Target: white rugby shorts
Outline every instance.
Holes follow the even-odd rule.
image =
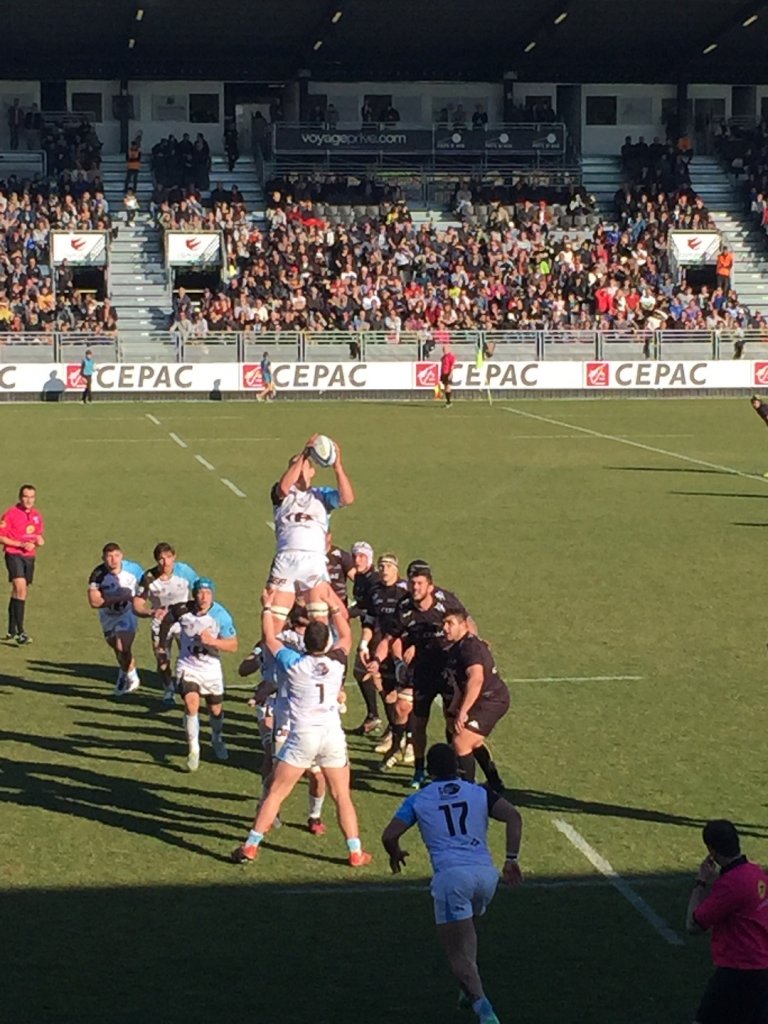
[[[271,566],[267,586],[282,592],[303,592],[329,580],[325,553],[286,550],[276,553]]]
[[[109,620],[102,620],[101,624],[105,640],[109,640],[120,634],[130,633],[135,634],[138,626],[137,619],[132,610],[128,609],[120,615]]]
[[[486,865],[476,868],[463,866],[441,870],[434,875],[430,889],[433,898],[436,924],[442,924],[464,920],[484,914],[494,895],[499,881],[499,873],[495,867]]]
[[[346,738],[339,722],[329,726],[291,727],[287,737],[278,750],[277,738],[274,747],[277,759],[298,768],[309,769],[315,765],[320,768],[344,768],[348,762]]]
[[[192,684],[197,688],[201,696],[222,696],[224,692],[224,682],[222,673],[215,675],[192,667],[186,666],[179,660],[176,666],[177,687],[182,693],[184,684]]]

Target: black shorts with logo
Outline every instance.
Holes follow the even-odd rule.
[[[443,389],[451,385],[452,381],[451,378],[452,374],[442,374],[440,377],[440,382]]]
[[[510,704],[508,692],[505,699],[501,694],[499,699],[489,700],[480,699],[468,710],[466,728],[485,737],[489,736],[495,726],[507,712]]]
[[[768,1024],[768,970],[741,970],[730,968],[718,967],[710,979],[695,1016],[696,1024]]]
[[[21,555],[13,554],[5,554],[5,561],[9,582],[21,577],[26,580],[27,584],[32,584],[34,576],[35,565],[35,561],[34,557],[25,557]]]

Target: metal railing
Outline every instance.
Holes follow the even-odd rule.
[[[480,351],[487,358],[517,361],[570,360],[715,360],[745,357],[768,360],[768,329],[740,329],[713,331],[549,330],[523,329],[504,331],[483,331],[295,332],[212,332],[200,338],[182,336],[178,331],[120,331],[113,335],[61,332],[33,333],[0,333],[0,363],[78,363],[90,347],[97,362],[198,363],[257,363],[266,351],[273,359],[302,362],[353,361],[386,362],[435,361],[448,344],[460,360],[474,360]]]

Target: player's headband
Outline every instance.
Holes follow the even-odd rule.
[[[424,576],[431,580],[432,578],[432,571],[430,565],[425,560],[417,559],[408,564],[407,571],[407,575],[409,579],[418,576]]]
[[[397,558],[395,554],[389,553],[383,553],[378,560],[378,565],[381,566],[387,564],[393,565],[396,569],[400,566]]]

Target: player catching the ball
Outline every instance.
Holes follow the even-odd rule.
[[[267,586],[272,595],[271,608],[277,631],[281,630],[298,595],[306,604],[309,618],[327,621],[327,608],[324,585],[329,579],[326,562],[326,540],[332,510],[353,504],[354,492],[343,466],[340,446],[321,435],[311,436],[303,450],[291,458],[286,471],[271,491],[277,547],[270,571]],[[336,488],[311,486],[315,473],[315,462],[334,469],[337,484]]]

